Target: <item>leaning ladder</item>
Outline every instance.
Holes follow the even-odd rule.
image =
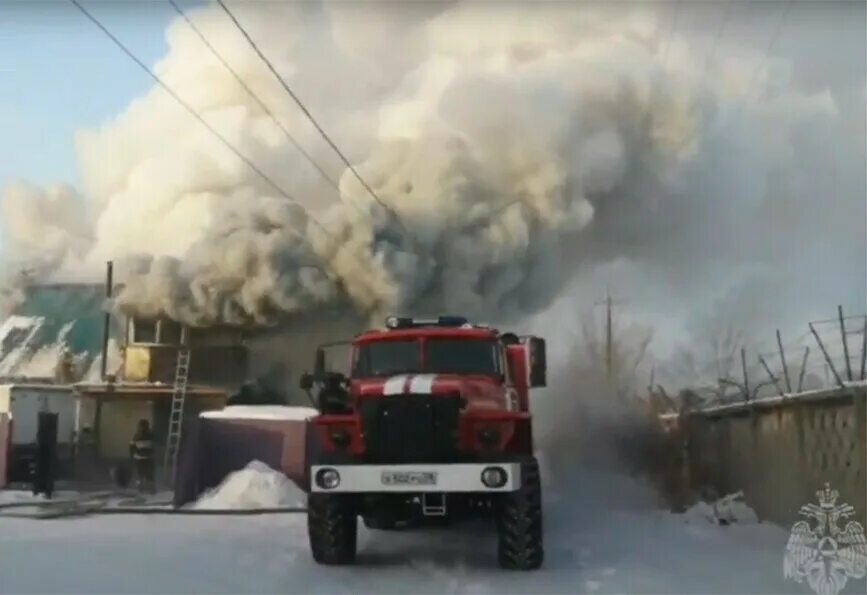
[[[174,477],[181,437],[183,422],[183,415],[189,375],[190,353],[188,348],[183,347],[178,350],[175,380],[170,411],[163,469],[167,483],[174,484]]]

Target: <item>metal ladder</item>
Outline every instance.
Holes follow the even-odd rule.
[[[170,410],[163,468],[167,485],[173,485],[174,477],[181,437],[183,422],[183,415],[189,375],[190,355],[189,348],[181,347],[178,351],[175,380]]]

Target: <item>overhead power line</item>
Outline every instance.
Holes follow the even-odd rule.
[[[77,0],[68,0],[75,6],[109,38],[115,45],[144,71],[165,91],[200,123],[228,149],[270,186],[281,195],[301,208],[305,213],[310,221],[328,235],[333,237],[332,233],[300,204],[298,200],[286,191],[236,147],[224,136],[210,124],[191,106],[185,101],[140,59],[104,25]]]
[[[243,36],[254,51],[309,120],[323,138],[335,152],[341,160],[367,192],[375,201],[398,219],[394,210],[390,207],[379,197],[362,177],[337,145],[325,131],[300,99],[272,64],[246,30],[227,6],[223,0],[217,0],[217,2]]]
[[[198,27],[178,4],[173,0],[168,0],[172,7],[186,22],[216,59],[226,68],[245,91],[249,95],[295,147],[332,187],[339,192],[337,183],[315,160],[300,144],[263,101],[249,86],[237,72],[213,46]]]
[[[770,55],[779,38],[781,32],[785,24],[794,0],[786,0],[786,2],[776,26],[772,33],[767,46],[765,50],[763,60],[761,66],[757,69],[752,88],[757,88],[762,75],[768,68],[767,64],[770,58]],[[747,94],[750,94],[750,89],[747,89]]]
[[[731,15],[733,0],[726,0],[721,19],[707,57],[705,61],[705,65],[704,72],[707,72],[716,54],[717,49],[725,28]]]
[[[669,38],[665,48],[665,51],[663,59],[663,64],[666,68],[668,64],[668,58],[671,46],[672,45],[677,28],[678,19],[681,0],[677,0],[672,10],[673,13],[672,18],[672,25],[669,31]]]

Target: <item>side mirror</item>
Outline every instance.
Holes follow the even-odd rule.
[[[544,339],[536,337],[530,337],[527,341],[529,380],[530,387],[545,387],[547,383],[546,344]]]
[[[325,374],[325,351],[321,348],[317,348],[315,355],[315,359],[314,366],[313,376],[317,378],[322,378]]]
[[[300,376],[299,382],[299,387],[303,390],[308,391],[313,388],[314,378],[312,374],[305,373]]]

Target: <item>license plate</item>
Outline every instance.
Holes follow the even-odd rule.
[[[429,486],[436,485],[437,481],[437,472],[431,472],[395,471],[386,471],[382,473],[381,480],[383,485],[410,485]]]

